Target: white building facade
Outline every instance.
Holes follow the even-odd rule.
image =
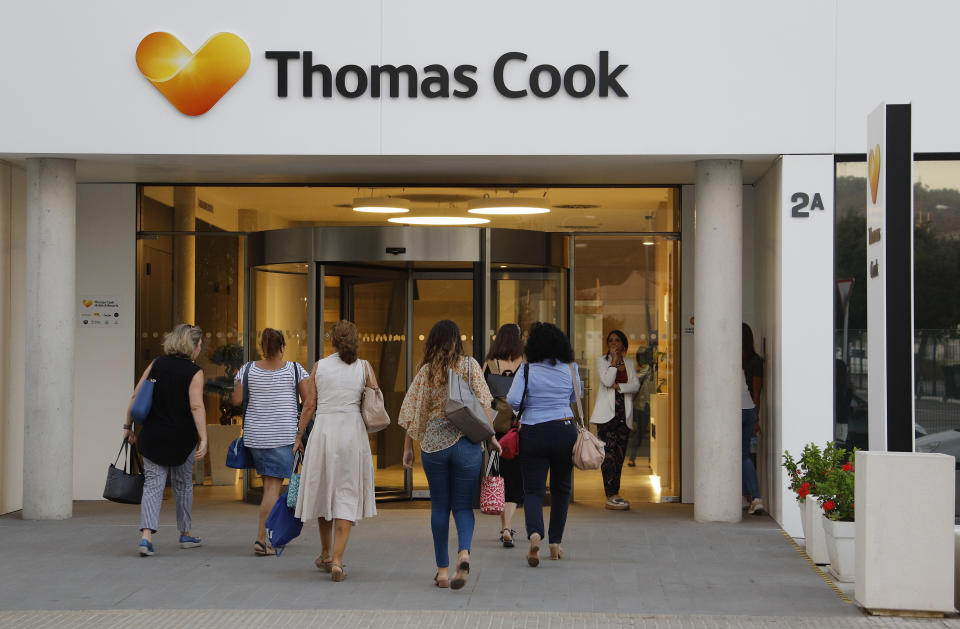
[[[693,504],[698,521],[737,521],[740,517],[740,321],[749,321],[766,364],[760,473],[770,514],[791,534],[800,535],[800,516],[779,463],[782,454],[834,435],[834,189],[837,157],[866,153],[867,115],[882,102],[912,103],[914,152],[939,155],[960,151],[960,129],[953,114],[960,89],[948,79],[956,54],[951,42],[960,7],[945,0],[914,3],[825,0],[801,3],[613,2],[591,7],[565,0],[519,4],[497,1],[472,8],[431,0],[408,3],[204,2],[166,2],[162,13],[135,5],[93,0],[82,4],[18,3],[0,26],[0,278],[0,513],[23,509],[26,518],[69,518],[72,500],[100,500],[105,468],[114,455],[137,367],[138,212],[147,186],[512,187],[668,187],[676,191],[679,243],[675,318],[676,498]],[[76,303],[84,296],[107,296],[121,304],[117,327],[84,328]],[[796,216],[797,194],[823,202]],[[569,295],[566,322],[573,333],[576,306]],[[157,32],[173,35],[166,39],[142,43]],[[477,327],[492,328],[488,310]]]

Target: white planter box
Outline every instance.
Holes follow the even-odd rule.
[[[941,454],[878,452],[865,451],[856,454],[856,600],[866,609],[950,613],[954,612],[954,508],[955,458]]]
[[[803,504],[804,511],[803,518],[804,522],[803,526],[805,535],[805,550],[809,558],[815,563],[821,565],[830,563],[825,536],[824,529],[820,522],[823,511],[814,496],[808,496]]]
[[[805,503],[800,501],[798,497],[796,503],[801,513],[801,523],[803,534],[804,541],[806,541],[808,535],[807,530],[807,524],[805,512]]]
[[[856,574],[855,568],[856,562],[856,531],[855,522],[844,522],[831,520],[824,515],[821,518],[830,565],[828,570],[835,580],[842,582],[854,582]]]

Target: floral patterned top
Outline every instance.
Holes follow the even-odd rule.
[[[428,379],[429,366],[425,365],[417,372],[403,401],[397,422],[413,440],[419,441],[421,451],[430,453],[445,449],[453,445],[463,436],[460,430],[445,418],[445,404],[447,397],[447,388],[445,384],[438,387],[431,384]],[[463,356],[455,371],[465,379],[480,402],[485,408],[490,408],[493,398],[483,377],[482,371],[476,360],[471,357]]]

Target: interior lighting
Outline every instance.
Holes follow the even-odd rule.
[[[394,223],[414,225],[445,226],[452,226],[475,225],[489,223],[490,219],[475,217],[437,216],[406,216],[404,217],[393,217],[388,219],[389,222]]]
[[[642,244],[645,246],[651,246],[655,245],[655,241],[651,239],[643,239]]]
[[[406,213],[410,211],[409,202],[404,200],[387,197],[371,197],[367,198],[354,198],[352,204],[354,212],[377,213]]]
[[[467,203],[468,213],[483,215],[527,215],[549,213],[551,209],[546,206],[544,201],[539,199],[526,199],[514,197],[510,198],[498,199],[486,198],[473,200]]]

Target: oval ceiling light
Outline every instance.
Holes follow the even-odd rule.
[[[409,202],[402,199],[398,199],[387,197],[371,197],[367,198],[354,198],[352,205],[353,211],[357,212],[372,213],[405,213],[410,211]]]
[[[527,215],[549,213],[550,209],[544,200],[538,199],[510,198],[498,199],[484,198],[471,201],[467,203],[468,213],[486,215]]]
[[[389,222],[396,223],[414,225],[445,226],[452,226],[475,225],[489,223],[490,219],[474,217],[440,216],[411,216],[409,217],[395,217],[387,219]]]

